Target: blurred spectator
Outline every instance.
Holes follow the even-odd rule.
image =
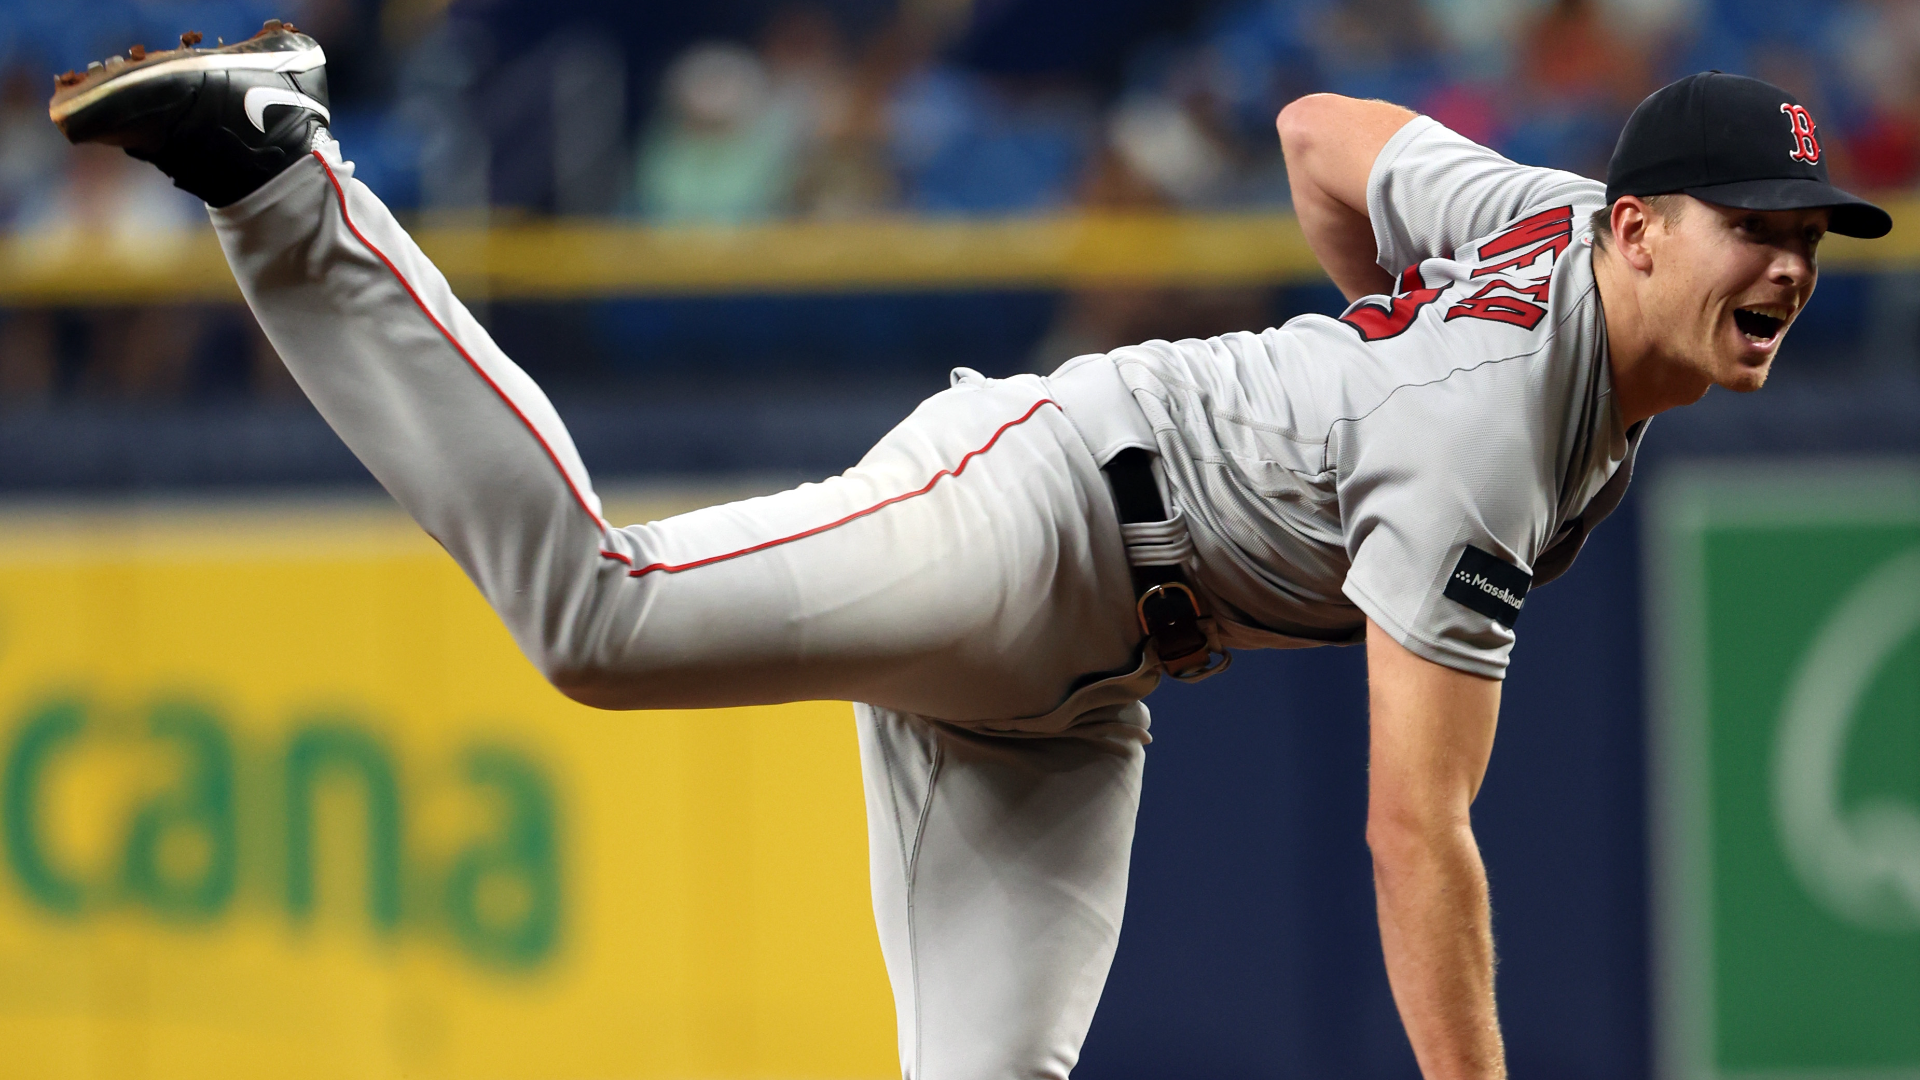
[[[989,76],[936,57],[939,47],[958,26],[951,16],[965,7],[936,3],[903,5],[892,24],[875,39],[868,66],[869,90],[885,89],[879,116],[902,205],[933,214],[1016,213],[1056,209],[1068,204],[1086,158],[1094,146],[1100,116],[1090,88],[1075,79],[1048,75]]]
[[[1249,176],[1257,175],[1256,152],[1235,137],[1227,94],[1218,94],[1217,56],[1205,46],[1168,59],[1155,74],[1135,77],[1141,86],[1121,99],[1107,116],[1104,144],[1095,155],[1079,193],[1081,204],[1096,211],[1144,211],[1217,208],[1233,202]],[[1263,325],[1269,308],[1267,290],[1240,288],[1181,288],[1119,285],[1078,289],[1063,297],[1048,333],[1036,344],[1028,365],[1034,371],[1046,373],[1072,357],[1157,338],[1203,337]],[[1277,158],[1277,139],[1270,116],[1247,141],[1269,142]]]
[[[1322,66],[1325,41],[1318,26],[1329,0],[1239,0],[1222,6],[1202,27],[1193,48],[1170,49],[1161,41],[1139,50],[1129,80],[1130,93],[1168,92],[1191,107],[1202,98],[1210,115],[1209,127],[1259,156],[1260,151],[1278,149],[1273,120],[1284,104],[1305,93],[1329,88]]]
[[[819,7],[795,6],[781,9],[774,15],[762,37],[760,53],[770,80],[774,108],[791,113],[799,141],[808,148],[846,125],[854,97],[853,78],[846,60],[844,42],[831,16]]]
[[[113,148],[89,144],[64,151],[65,174],[28,200],[17,219],[16,251],[25,258],[52,264],[115,265],[136,270],[166,265],[206,219],[200,202],[174,189],[163,175]],[[8,354],[0,370],[0,384],[21,395],[44,396],[70,380],[82,394],[127,398],[172,398],[187,390],[204,315],[198,308],[158,306],[88,313],[65,335],[85,341],[70,379],[60,371],[59,322],[44,314],[21,315],[10,321],[5,340]]]
[[[11,225],[25,202],[45,198],[60,174],[67,143],[46,117],[47,79],[32,66],[23,64],[7,68],[0,76],[0,225]]]
[[[1753,75],[1761,57],[1755,54],[1766,49],[1800,51],[1820,49],[1827,43],[1828,31],[1846,0],[1698,0],[1692,31],[1693,41],[1677,67],[1682,74],[1711,68]]]
[[[645,216],[664,223],[703,222],[733,223],[760,219],[786,209],[792,199],[805,123],[793,100],[777,99],[766,66],[749,49],[730,43],[708,42],[692,47],[670,66],[665,78],[665,113],[645,139],[639,154],[636,183],[639,206]]]
[[[1413,106],[1463,136],[1488,147],[1504,148],[1506,131],[1509,124],[1521,117],[1509,103],[1510,95],[1501,83],[1461,81],[1444,84]]]
[[[896,25],[874,36],[858,66],[849,62],[848,46],[831,17],[819,7],[801,6],[784,9],[774,17],[764,38],[763,48],[778,98],[798,116],[803,145],[793,208],[804,215],[845,218],[875,211],[892,204],[897,194],[886,143],[885,104],[898,81],[921,61],[923,52],[904,26]]]
[[[62,150],[64,170],[58,181],[39,189],[22,205],[15,227],[26,254],[47,261],[94,259],[138,267],[166,263],[189,240],[192,230],[205,224],[205,209],[199,201],[173,187],[163,174],[128,157],[122,150],[95,144],[87,144]]]
[[[1845,68],[1862,107],[1847,138],[1849,182],[1867,190],[1920,187],[1920,5],[1907,0],[1867,0],[1851,5],[1837,38],[1836,52],[1850,59]],[[1908,270],[1878,274],[1871,283],[1864,351],[1868,368],[1912,376],[1920,373],[1920,273]]]
[[[68,68],[139,39],[156,43],[189,26],[234,38],[268,15],[290,16],[328,47],[337,129],[365,179],[391,204],[479,224],[501,204],[580,216],[634,208],[655,222],[750,222],[784,214],[838,218],[898,210],[934,214],[1020,214],[1082,208],[1103,212],[1203,212],[1284,206],[1288,192],[1272,118],[1292,98],[1318,89],[1401,101],[1518,160],[1601,174],[1627,111],[1660,81],[1711,66],[1772,79],[1813,107],[1836,179],[1865,190],[1920,187],[1920,0],[1202,0],[1100,63],[1041,78],[987,74],[954,59],[972,6],[951,0],[916,0],[883,10],[861,0],[804,0],[699,11],[648,42],[529,0],[84,0],[85,19],[31,0],[0,0],[0,91],[0,222],[21,232],[19,252],[80,253],[133,265],[160,260],[201,221],[199,208],[112,153],[71,155],[45,118],[46,72],[19,58],[44,54]],[[204,348],[225,317],[172,308],[151,318],[124,312],[13,313],[0,319],[0,393],[11,400],[71,392],[139,398],[205,392]],[[1044,370],[1080,350],[1260,324],[1269,305],[1261,292],[1102,288],[1068,295],[1032,362]],[[1920,277],[1881,273],[1873,285],[1871,356],[1912,358],[1920,341]],[[259,344],[229,343],[228,354],[254,357],[214,382],[280,387],[278,366]],[[664,62],[655,114],[630,123],[630,72],[648,81]],[[672,51],[699,33],[755,42],[753,48],[713,40]]]
[[[1849,59],[1843,66],[1861,110],[1848,131],[1849,182],[1868,189],[1906,188],[1920,183],[1920,4],[1908,0],[1870,0],[1852,5],[1837,35],[1837,52]]]
[[[1376,97],[1400,102],[1419,100],[1439,76],[1440,40],[1420,0],[1349,0],[1327,6],[1319,19],[1321,65],[1330,80],[1329,89],[1359,97]]]
[[[1517,38],[1542,0],[1426,0],[1424,11],[1441,45],[1453,60],[1456,74],[1469,82],[1504,80],[1511,76]]]
[[[1920,176],[1920,109],[1910,102],[1903,108],[1887,108],[1876,103],[1876,107],[1854,126],[1847,140],[1850,162],[1848,182],[1865,189],[1873,190],[1912,187]]]
[[[1094,143],[1098,115],[1090,94],[1078,87],[1054,81],[1023,81],[1011,78],[992,79],[949,65],[939,65],[909,76],[891,103],[892,148],[909,207],[932,213],[1008,213],[1056,209],[1066,205],[1083,164]]]
[[[449,19],[422,36],[401,64],[396,97],[390,108],[388,129],[414,134],[414,200],[421,210],[437,218],[483,219],[492,197],[490,167],[492,140],[478,113],[475,89],[491,51],[491,42],[484,29],[467,20]],[[342,115],[339,134],[347,154],[362,154],[368,140],[352,133],[352,118]],[[376,172],[402,172],[381,169],[380,153],[370,163]],[[394,199],[397,194],[389,187],[380,188],[383,198]]]
[[[1593,177],[1603,176],[1621,123],[1643,96],[1654,88],[1643,50],[1624,38],[1594,0],[1556,0],[1540,12],[1522,36],[1517,57],[1517,84],[1507,96],[1515,108],[1499,149],[1519,161],[1574,171]]]
[[[1108,121],[1109,140],[1136,170],[1153,181],[1178,206],[1193,209],[1284,205],[1288,193],[1274,118],[1289,98],[1275,93],[1281,86],[1274,73],[1235,73],[1232,58],[1241,46],[1227,33],[1215,33],[1167,61],[1158,83],[1137,80],[1134,92],[1122,98]]]
[[[1120,103],[1108,120],[1108,139],[1118,159],[1133,174],[1144,179],[1165,200],[1177,205],[1203,205],[1218,195],[1225,184],[1232,165],[1228,151],[1190,110],[1165,97],[1139,96]]]
[[[1530,99],[1568,105],[1633,106],[1650,90],[1643,50],[1630,47],[1595,0],[1555,0],[1530,26],[1521,44],[1519,74]]]
[[[1433,51],[1436,39],[1433,26],[1423,6],[1415,0],[1346,0],[1342,3],[1327,5],[1320,27],[1330,35],[1328,44],[1332,55],[1352,66],[1392,63],[1422,56]]]

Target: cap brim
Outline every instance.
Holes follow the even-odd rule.
[[[1707,202],[1740,209],[1769,211],[1820,208],[1831,208],[1829,232],[1865,239],[1884,237],[1892,229],[1892,218],[1883,209],[1831,185],[1810,178],[1778,178],[1746,181],[1685,189],[1684,193]]]

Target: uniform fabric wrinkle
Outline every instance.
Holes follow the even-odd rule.
[[[1573,174],[1519,166],[1421,116],[1393,136],[1374,164],[1367,192],[1381,266],[1397,276],[1414,265],[1434,300],[1395,311],[1389,297],[1362,298],[1340,320],[1311,314],[1258,334],[1238,333],[1204,341],[1154,342],[1108,354],[1150,419],[1177,507],[1189,520],[1199,583],[1219,601],[1223,640],[1233,645],[1297,646],[1360,640],[1369,616],[1421,656],[1464,670],[1500,678],[1515,638],[1510,627],[1443,595],[1450,573],[1468,545],[1488,551],[1527,574],[1561,539],[1562,523],[1586,516],[1545,569],[1562,572],[1581,538],[1619,500],[1595,495],[1616,477],[1623,488],[1639,438],[1612,438],[1603,315],[1592,276],[1588,219],[1604,201],[1604,186]],[[1342,320],[1368,319],[1368,335]]]
[[[1307,315],[1279,328],[1079,356],[1051,375],[990,379],[963,367],[843,474],[776,494],[617,529],[609,523],[557,410],[496,344],[331,142],[211,219],[244,296],[296,380],[352,452],[469,576],[534,664],[577,699],[607,708],[695,708],[823,699],[852,700],[862,771],[875,921],[896,1003],[901,1066],[911,1080],[1065,1079],[1076,1061],[1116,947],[1151,719],[1144,702],[1164,670],[1137,621],[1132,566],[1181,565],[1203,600],[1209,639],[1230,648],[1357,642],[1369,616],[1421,656],[1497,678],[1514,640],[1511,628],[1440,594],[1467,545],[1544,579],[1565,570],[1587,532],[1621,500],[1644,425],[1623,432],[1613,407],[1585,222],[1604,190],[1579,176],[1517,166],[1421,117],[1392,138],[1368,181],[1381,266],[1394,273],[1414,262],[1439,297],[1372,342],[1339,320]],[[1102,466],[1129,449],[1149,450],[1167,518],[1122,526]],[[1472,254],[1511,228],[1555,239],[1562,210],[1567,243],[1493,273]],[[1375,297],[1367,320],[1396,317]]]

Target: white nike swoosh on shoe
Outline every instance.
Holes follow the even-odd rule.
[[[284,88],[263,86],[249,89],[244,96],[243,106],[248,118],[257,129],[265,133],[264,111],[275,104],[307,109],[318,113],[324,121],[331,123],[328,108],[308,95]]]

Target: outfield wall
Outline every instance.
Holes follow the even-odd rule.
[[[862,808],[851,717],[844,703],[702,713],[603,714],[567,703],[535,675],[450,561],[380,497],[324,500],[0,509],[0,1077],[113,1079],[229,1076],[748,1080],[895,1076],[890,1003],[867,905]],[[1474,817],[1493,888],[1504,1028],[1514,1074],[1576,1080],[1920,1077],[1920,901],[1912,820],[1920,810],[1920,465],[1910,458],[1705,467],[1658,460],[1566,577],[1530,595],[1503,700],[1501,731]],[[1077,1077],[1152,1080],[1175,1076],[1408,1080],[1417,1075],[1382,969],[1365,847],[1365,655],[1356,648],[1240,654],[1227,676],[1157,692],[1126,929]],[[610,500],[610,517],[640,520],[740,492],[710,489]],[[1781,754],[1811,730],[1823,752]],[[1805,688],[1849,672],[1844,695]]]
[[[717,712],[603,713],[566,701],[532,670],[450,559],[382,499],[341,503],[161,510],[124,507],[6,513],[0,525],[0,1027],[6,1077],[885,1077],[894,1067],[891,1008],[867,902],[863,813],[850,708],[837,702]]]

